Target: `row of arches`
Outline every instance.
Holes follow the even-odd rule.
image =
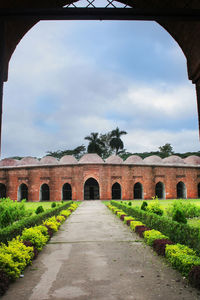
[[[99,183],[93,178],[89,178],[84,185],[84,200],[96,200],[100,199],[100,192]],[[45,183],[40,186],[39,199],[41,201],[50,201],[50,189],[48,184]],[[139,181],[133,185],[133,199],[143,199],[144,197],[143,185]],[[24,182],[19,186],[18,191],[17,200],[20,201],[23,199],[29,200],[28,197],[28,187]],[[65,183],[62,188],[62,192],[61,199],[64,200],[72,200],[72,188],[69,183]],[[122,190],[121,185],[116,181],[112,186],[112,199],[116,199],[118,200],[122,198]],[[155,195],[160,199],[164,199],[166,195],[165,190],[165,186],[163,182],[158,182],[155,186]],[[187,198],[187,192],[185,184],[182,181],[177,184],[176,188],[177,198]],[[6,186],[0,182],[0,199],[7,196],[6,190]],[[200,197],[200,182],[198,185],[198,197]]]

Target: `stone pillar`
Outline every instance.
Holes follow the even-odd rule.
[[[6,22],[2,21],[0,23],[0,156],[1,154],[1,145],[2,127],[2,116],[3,98],[3,87],[4,83],[5,65],[5,23]]]

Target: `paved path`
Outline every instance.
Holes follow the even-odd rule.
[[[200,293],[196,290],[187,286],[185,281],[181,277],[179,273],[167,266],[164,259],[159,257],[153,252],[151,248],[143,244],[142,240],[136,235],[114,215],[99,201],[87,201],[82,203],[69,219],[64,224],[60,230],[51,240],[31,266],[26,269],[24,278],[18,279],[15,283],[11,285],[9,290],[2,299],[6,300],[61,300],[65,299],[82,300],[155,300],[159,299],[166,300],[187,300],[200,299]]]

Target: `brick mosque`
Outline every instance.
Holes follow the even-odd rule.
[[[200,198],[200,157],[196,156],[190,156],[184,159],[174,155],[168,157],[163,159],[155,155],[142,159],[139,156],[133,155],[129,157],[124,161],[118,156],[113,155],[104,160],[96,154],[86,154],[78,161],[71,155],[63,156],[59,161],[55,157],[46,156],[39,160],[32,157],[26,157],[19,161],[14,159],[4,159],[0,161],[0,197],[9,197],[14,200],[20,201],[25,198],[28,201],[48,201],[77,200],[102,200],[119,199],[123,200],[144,199],[151,199],[156,196],[161,199],[190,198]]]

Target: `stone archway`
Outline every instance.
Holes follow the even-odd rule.
[[[143,187],[141,183],[140,182],[136,182],[138,183],[135,183],[133,191],[134,193],[133,197],[134,196],[133,198],[136,199],[143,199]]]
[[[5,184],[0,183],[0,198],[6,198],[6,188]]]
[[[112,187],[112,199],[119,200],[121,199],[121,185],[117,182],[113,184]]]
[[[177,196],[178,200],[179,198],[186,199],[187,195],[187,192],[186,187],[184,182],[180,181],[179,183],[178,181],[177,188]]]
[[[45,184],[45,183],[41,185],[40,190],[40,201],[49,201],[50,199],[50,190],[48,184]]]
[[[200,198],[200,183],[198,183],[197,190],[198,198]]]
[[[155,196],[159,198],[160,199],[164,199],[165,197],[165,184],[164,186],[163,182],[158,182],[155,187]]]
[[[28,186],[25,184],[23,183],[19,186],[18,191],[18,199],[16,200],[21,201],[24,200],[22,199],[28,200]]]
[[[65,183],[62,188],[62,200],[72,200],[72,189],[70,184],[69,183]]]
[[[100,199],[99,184],[96,179],[92,178],[88,178],[90,179],[87,179],[84,185],[84,200],[98,200]]]

